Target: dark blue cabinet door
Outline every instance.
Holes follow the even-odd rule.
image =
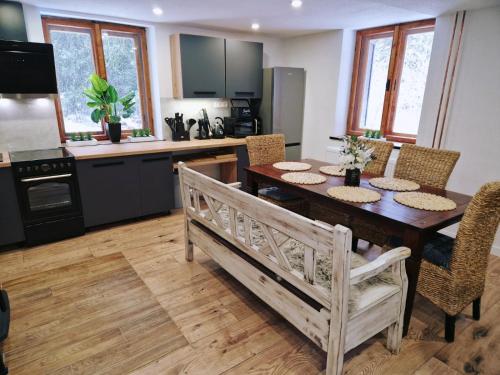
[[[0,246],[24,241],[24,231],[16,194],[13,176],[11,168],[0,168]]]
[[[123,158],[113,158],[78,161],[77,168],[85,226],[90,227],[103,224],[110,223],[141,216],[141,203],[140,184],[138,180],[139,168],[138,159],[133,157],[125,157]]]
[[[142,215],[148,215],[168,212],[174,206],[173,189],[173,164],[170,154],[156,154],[152,155],[144,156],[139,159],[140,167],[141,203]]]
[[[263,43],[232,40],[226,39],[226,97],[231,98],[262,98],[263,69]]]
[[[179,34],[180,44],[183,96],[185,98],[220,98],[225,97],[225,70],[224,39],[211,37],[183,34]]]

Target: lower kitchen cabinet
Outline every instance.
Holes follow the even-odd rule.
[[[22,220],[18,205],[13,176],[11,168],[0,168],[0,246],[11,244],[24,241],[24,232]]]
[[[163,154],[143,156],[139,161],[140,165],[139,170],[140,175],[141,197],[141,205],[142,215],[148,215],[167,212],[174,207],[173,168],[172,156]]]
[[[171,157],[168,153],[127,157],[120,157],[77,161],[77,168],[85,226],[90,227],[157,213],[168,212],[173,206],[173,174]]]

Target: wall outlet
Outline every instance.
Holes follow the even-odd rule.
[[[226,101],[216,101],[213,103],[213,107],[216,108],[227,108],[228,106],[228,102]]]

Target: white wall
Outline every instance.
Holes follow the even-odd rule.
[[[347,30],[334,30],[330,31],[287,39],[284,42],[284,49],[283,54],[286,66],[306,68],[306,84],[302,157],[316,158],[325,161],[327,146],[331,143],[328,137],[332,134],[332,125],[335,134],[344,134],[346,121],[349,91],[351,76],[355,32]]]
[[[460,151],[461,155],[448,185],[448,189],[472,195],[486,182],[500,180],[500,73],[499,65],[500,57],[500,7],[467,12],[463,38],[463,42],[447,116],[448,129],[444,136],[443,148]],[[432,143],[432,139],[446,61],[453,17],[443,17],[437,19],[436,42],[431,57],[430,74],[427,87],[419,133],[418,143],[428,146]],[[500,237],[497,233],[494,252],[500,256]],[[451,234],[456,228],[450,230]]]

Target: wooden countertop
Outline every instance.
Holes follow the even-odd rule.
[[[12,166],[11,165],[9,155],[9,153],[7,152],[0,152],[3,156],[2,161],[0,161],[0,168],[4,168]]]
[[[126,142],[115,144],[108,142],[103,142],[96,146],[70,147],[65,148],[73,154],[76,160],[104,158],[125,156],[169,152],[185,151],[194,150],[192,151],[215,148],[238,146],[247,144],[245,139],[226,138],[222,139],[197,140],[173,142],[174,141],[160,141],[137,143]]]

